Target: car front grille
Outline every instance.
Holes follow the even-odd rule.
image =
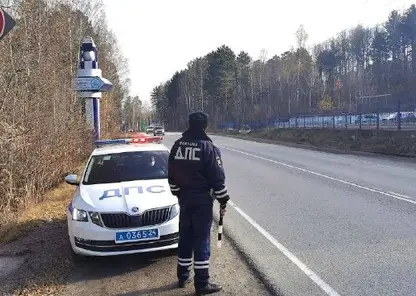
[[[145,211],[142,215],[131,216],[127,214],[123,213],[111,214],[109,213],[101,214],[101,218],[105,227],[112,228],[125,228],[142,227],[154,225],[161,224],[168,221],[170,213],[170,206],[169,208],[165,208]]]

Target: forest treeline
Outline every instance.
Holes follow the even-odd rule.
[[[233,123],[238,126],[245,123],[284,120],[291,116],[313,114],[333,114],[367,112],[396,112],[399,101],[401,110],[416,110],[416,7],[413,5],[402,12],[395,10],[390,13],[386,22],[369,29],[358,24],[355,28],[341,32],[336,36],[311,48],[306,47],[308,35],[302,24],[296,32],[297,47],[268,59],[267,54],[263,49],[259,59],[254,60],[244,51],[235,54],[230,47],[224,45],[202,57],[197,58],[189,62],[185,70],[177,71],[170,80],[155,87],[152,92],[151,99],[155,111],[159,119],[170,129],[182,129],[186,126],[187,114],[195,110],[203,110],[210,115],[214,126],[228,122]]]
[[[6,214],[16,211],[20,206],[41,200],[43,192],[62,180],[65,173],[74,171],[90,152],[92,147],[91,132],[86,125],[82,111],[83,103],[74,90],[74,79],[78,65],[80,40],[86,36],[92,36],[99,50],[99,64],[104,76],[113,83],[113,90],[109,93],[104,93],[101,102],[101,126],[103,137],[120,130],[122,100],[128,93],[127,65],[118,48],[115,37],[108,28],[102,0],[0,0],[0,6],[9,6],[5,9],[16,21],[17,25],[0,43],[0,215],[0,225],[6,222]]]

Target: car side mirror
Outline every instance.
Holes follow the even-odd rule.
[[[78,180],[78,176],[75,174],[70,174],[65,177],[65,182],[71,185],[79,185],[80,182]]]

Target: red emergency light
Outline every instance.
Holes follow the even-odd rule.
[[[108,145],[131,144],[140,144],[155,143],[160,144],[163,139],[163,137],[155,136],[151,136],[140,135],[129,138],[120,139],[106,140],[99,140],[95,141],[96,147],[100,147]]]
[[[160,143],[163,139],[162,137],[156,136],[149,136],[139,135],[131,138],[131,143]]]

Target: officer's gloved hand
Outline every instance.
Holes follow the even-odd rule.
[[[175,186],[171,186],[170,190],[171,190],[172,195],[173,195],[179,198],[180,188],[181,187]]]

